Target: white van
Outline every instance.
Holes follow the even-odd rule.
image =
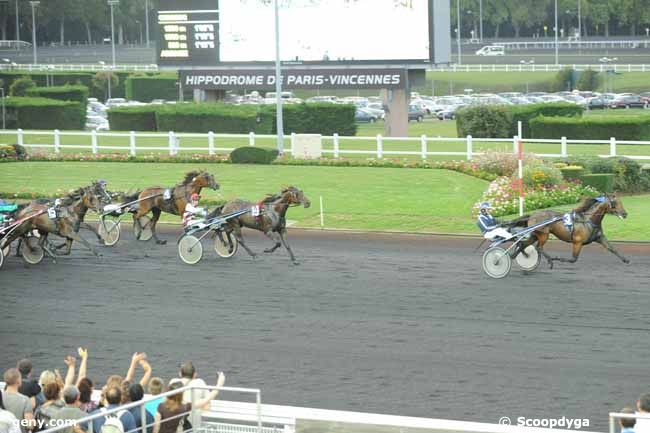
[[[481,56],[501,56],[505,55],[505,47],[502,45],[492,45],[488,46],[485,46],[480,49],[476,51],[476,55]]]

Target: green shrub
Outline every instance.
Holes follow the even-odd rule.
[[[126,79],[125,84],[126,99],[149,102],[155,99],[177,100],[178,96],[177,84],[179,78],[174,75],[158,75],[154,76],[131,76]]]
[[[564,179],[569,180],[579,180],[582,175],[585,174],[585,169],[580,166],[566,166],[559,169]]]
[[[459,138],[469,135],[479,138],[503,138],[509,136],[511,128],[511,117],[506,106],[498,106],[478,105],[480,106],[467,107],[460,110],[456,113],[456,125]]]
[[[283,119],[284,133],[312,133],[330,136],[335,133],[337,133],[342,136],[351,136],[356,135],[357,129],[356,121],[354,121],[355,109],[354,105],[350,104],[312,103],[303,103],[301,104],[289,104],[283,105]],[[276,107],[272,105],[262,107],[262,114],[271,116],[273,128],[272,133],[276,134]]]
[[[108,120],[112,130],[117,131],[157,131],[156,116],[156,106],[125,106],[123,107],[115,107],[107,110]]]
[[[518,167],[518,159],[516,154],[508,152],[509,153],[490,150],[486,150],[481,155],[477,155],[472,159],[472,164],[476,165],[478,170],[498,176],[511,176]],[[525,153],[523,155],[523,166],[534,165],[540,165],[541,161],[531,154]]]
[[[576,84],[576,88],[582,91],[593,91],[597,90],[600,80],[598,74],[599,73],[589,68],[583,71],[582,71]]]
[[[14,147],[10,145],[0,145],[0,159],[12,159],[10,160],[18,159],[17,156],[16,152]]]
[[[123,91],[121,96],[116,90],[120,85],[120,78],[118,74],[110,71],[101,71],[96,73],[92,79],[92,83],[91,92],[93,96],[104,100],[108,100],[108,87],[110,81],[111,93],[111,98],[119,97],[123,97]]]
[[[41,97],[66,101],[75,101],[81,103],[85,110],[89,93],[88,87],[83,85],[65,85],[63,86],[39,87],[28,88],[26,95],[32,97]]]
[[[614,181],[615,175],[607,173],[600,173],[598,174],[586,174],[581,177],[582,185],[590,186],[598,190],[599,192],[608,193],[612,192],[614,189]]]
[[[232,151],[230,155],[230,159],[232,163],[241,164],[270,164],[278,157],[278,151],[275,149],[268,149],[248,146],[238,148]]]
[[[607,173],[615,175],[614,182],[614,189],[617,191],[630,193],[650,191],[650,173],[643,170],[641,165],[634,160],[623,157],[612,157],[608,158],[590,157],[571,157],[566,160],[573,165],[582,165],[585,169],[585,174],[596,173]]]
[[[532,137],[530,131],[529,122],[533,119],[539,116],[554,117],[581,117],[584,111],[584,107],[569,103],[549,103],[547,104],[540,104],[520,105],[510,106],[509,111],[511,114],[511,130],[509,136],[513,136],[517,135],[517,122],[522,121],[522,137],[527,138]]]
[[[524,184],[529,187],[554,186],[561,184],[563,179],[560,170],[554,167],[545,165],[528,165],[524,166],[522,175]]]
[[[574,87],[573,76],[574,72],[573,69],[567,67],[559,71],[556,75],[551,85],[552,92],[557,92],[570,90]]]
[[[265,115],[257,106],[249,105],[234,105],[219,103],[208,103],[198,104],[190,103],[159,106],[156,109],[156,124],[159,131],[194,132],[206,133],[210,131],[217,133],[236,133],[243,134],[253,132],[263,134],[271,134],[273,129],[272,123],[274,119],[269,114]]]
[[[28,77],[23,77],[18,79],[17,79],[10,85],[9,92],[9,96],[20,96],[18,97],[26,96],[29,89],[35,87],[36,83],[32,79]]]
[[[564,136],[573,139],[578,138],[588,140],[607,140],[611,137],[615,137],[619,140],[626,140],[637,141],[650,139],[650,116],[646,115],[636,116],[614,116],[610,117],[600,116],[591,116],[582,118],[574,117],[563,118],[559,117],[548,117],[540,116],[530,121],[532,138],[558,139]]]
[[[33,97],[10,97],[6,99],[7,121],[7,127],[11,129],[42,129],[51,130],[55,129],[66,130],[79,130],[84,128],[85,124],[85,111],[79,102],[65,101],[61,101],[52,99]]]

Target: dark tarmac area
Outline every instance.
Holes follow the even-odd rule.
[[[632,262],[626,265],[597,245],[587,246],[577,264],[559,264],[551,271],[544,262],[534,274],[523,274],[514,263],[510,276],[496,281],[483,274],[478,238],[290,230],[289,239],[301,264],[292,266],[285,251],[252,259],[241,249],[232,259],[219,259],[206,241],[204,260],[192,267],[179,260],[175,242],[179,227],[162,228],[166,246],[137,242],[125,231],[116,247],[100,247],[104,257],[99,261],[77,245],[72,256],[30,267],[12,255],[0,271],[0,365],[4,371],[23,357],[32,357],[37,375],[45,368],[64,368],[63,358],[81,345],[89,348],[88,376],[101,386],[109,374],[125,374],[133,351],[147,352],[155,375],[168,380],[176,374],[180,361],[194,360],[200,376],[213,385],[218,369],[227,373],[226,385],[260,388],[265,403],[497,423],[501,416],[537,418],[589,418],[589,430],[607,430],[607,413],[633,404],[641,392],[650,392],[647,337],[650,330],[650,244],[615,244]],[[256,233],[244,232],[253,250],[261,252],[270,242]],[[570,246],[553,241],[547,249],[554,254],[570,255]]]

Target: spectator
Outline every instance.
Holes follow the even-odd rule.
[[[61,390],[57,381],[48,384],[42,389],[46,400],[34,411],[34,416],[38,423],[39,429],[46,429],[52,427],[50,424],[50,420],[57,417],[58,412],[65,406],[64,401],[60,400]]]
[[[83,378],[78,382],[79,398],[80,403],[79,408],[84,412],[89,413],[97,409],[97,403],[92,400],[93,386],[93,382],[87,378]]]
[[[117,388],[121,390],[122,383],[125,379],[121,376],[117,375],[112,375],[108,377],[106,384],[102,389],[101,397],[100,398],[99,407],[105,407],[109,405],[109,404],[106,398],[106,394],[109,389],[113,388]]]
[[[17,367],[21,375],[21,379],[22,383],[19,389],[20,393],[30,398],[33,398],[41,392],[41,389],[37,382],[31,378],[32,370],[33,366],[31,360],[27,359],[23,359],[18,362]]]
[[[635,418],[620,418],[619,422],[621,429],[621,433],[636,433],[634,428],[637,421]],[[634,409],[629,407],[625,407],[619,412],[626,414],[634,414]]]
[[[22,394],[18,390],[21,385],[21,375],[17,368],[13,368],[8,370],[4,373],[5,389],[2,398],[5,409],[12,413],[21,422],[25,421],[31,425],[28,428],[21,424],[21,432],[24,433],[28,430],[32,430],[34,426],[33,404],[31,399]]]
[[[637,415],[650,415],[650,394],[644,394],[639,397],[637,404]],[[636,420],[636,424],[634,429],[636,433],[650,433],[650,419],[642,419],[640,418]]]
[[[121,404],[126,404],[131,402],[129,391],[129,386],[130,388],[131,382],[128,380],[124,380],[121,385],[120,388],[122,397],[121,400]]]
[[[131,363],[127,372],[127,374],[124,380],[131,382],[133,381],[135,372],[136,366],[139,365],[143,368],[144,374],[142,378],[139,382],[144,388],[147,384],[151,375],[152,370],[150,364],[148,363],[146,353],[141,353],[135,352],[132,357]]]
[[[110,387],[105,392],[105,398],[107,405],[106,407],[95,410],[92,414],[103,413],[112,409],[118,408],[121,402],[121,391],[119,387]],[[124,433],[135,429],[135,422],[131,413],[127,410],[118,411],[116,415],[119,420],[122,424]],[[93,420],[93,432],[100,433],[102,427],[106,421],[107,417],[100,417]]]
[[[63,391],[63,398],[66,406],[63,406],[52,419],[76,421],[89,415],[87,413],[80,409],[80,393],[77,387],[73,385],[67,385]],[[83,429],[79,426],[75,425],[74,427],[69,427],[64,429],[59,433],[83,433]]]
[[[135,384],[131,384],[128,389],[129,397],[129,401],[134,402],[141,401],[144,396],[144,389],[141,384],[137,383]],[[141,407],[135,407],[130,410],[134,418],[136,426],[143,433],[145,433],[145,429],[142,429],[142,416]],[[145,427],[147,433],[153,433],[154,416],[145,409]]]
[[[148,387],[148,392],[153,396],[161,394],[164,390],[164,383],[162,379],[158,377],[155,377],[150,380]],[[163,402],[163,398],[159,398],[148,401],[145,405],[147,412],[153,416],[156,414],[157,410],[159,404]]]
[[[179,378],[171,379],[170,385],[174,383],[180,383],[184,386],[189,385],[200,387],[204,387],[207,386],[204,380],[197,377],[197,372],[192,362],[189,361],[182,364],[179,371]],[[201,400],[205,398],[208,394],[208,390],[198,389],[194,391],[196,399]],[[191,403],[192,395],[191,391],[184,391],[183,396],[183,403]]]
[[[9,433],[20,433],[19,421],[13,413],[5,409],[2,398],[2,394],[0,391],[0,432]]]
[[[191,402],[183,403],[184,395],[179,393],[167,397],[165,401],[158,406],[158,410],[155,416],[155,421],[153,433],[176,433],[180,423],[185,418],[179,415],[190,413],[192,406]],[[204,398],[197,400],[195,407],[201,409],[206,409],[209,405],[211,400],[217,397],[219,390],[214,390],[207,394]],[[169,391],[183,387],[182,381],[177,380],[169,385]],[[224,373],[220,372],[218,374],[217,387],[223,386],[225,379]]]

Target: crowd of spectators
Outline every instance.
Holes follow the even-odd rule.
[[[61,433],[86,433],[91,427],[85,423],[76,424],[77,420],[114,409],[118,409],[116,413],[95,418],[91,421],[93,433],[122,433],[129,432],[156,433],[178,433],[192,428],[188,414],[192,408],[192,391],[179,392],[166,397],[153,399],[144,405],[145,415],[144,426],[141,407],[119,410],[125,404],[142,400],[145,396],[145,389],[152,397],[187,385],[206,386],[206,382],[198,377],[195,367],[190,361],[180,365],[179,376],[166,383],[161,377],[152,377],[152,368],[145,353],[134,353],[125,376],[113,375],[108,377],[100,393],[93,393],[96,384],[87,375],[88,350],[79,347],[78,352],[80,361],[77,371],[77,358],[70,356],[65,358],[67,370],[64,378],[58,370],[44,370],[37,380],[32,377],[33,363],[28,359],[20,360],[15,368],[6,369],[3,376],[5,387],[0,394],[0,433],[33,433],[53,427],[65,426]],[[218,390],[194,390],[194,403],[196,408],[205,409],[218,394]],[[223,373],[218,372],[216,386],[224,386],[225,378]],[[140,380],[134,379],[139,368],[143,371]]]

